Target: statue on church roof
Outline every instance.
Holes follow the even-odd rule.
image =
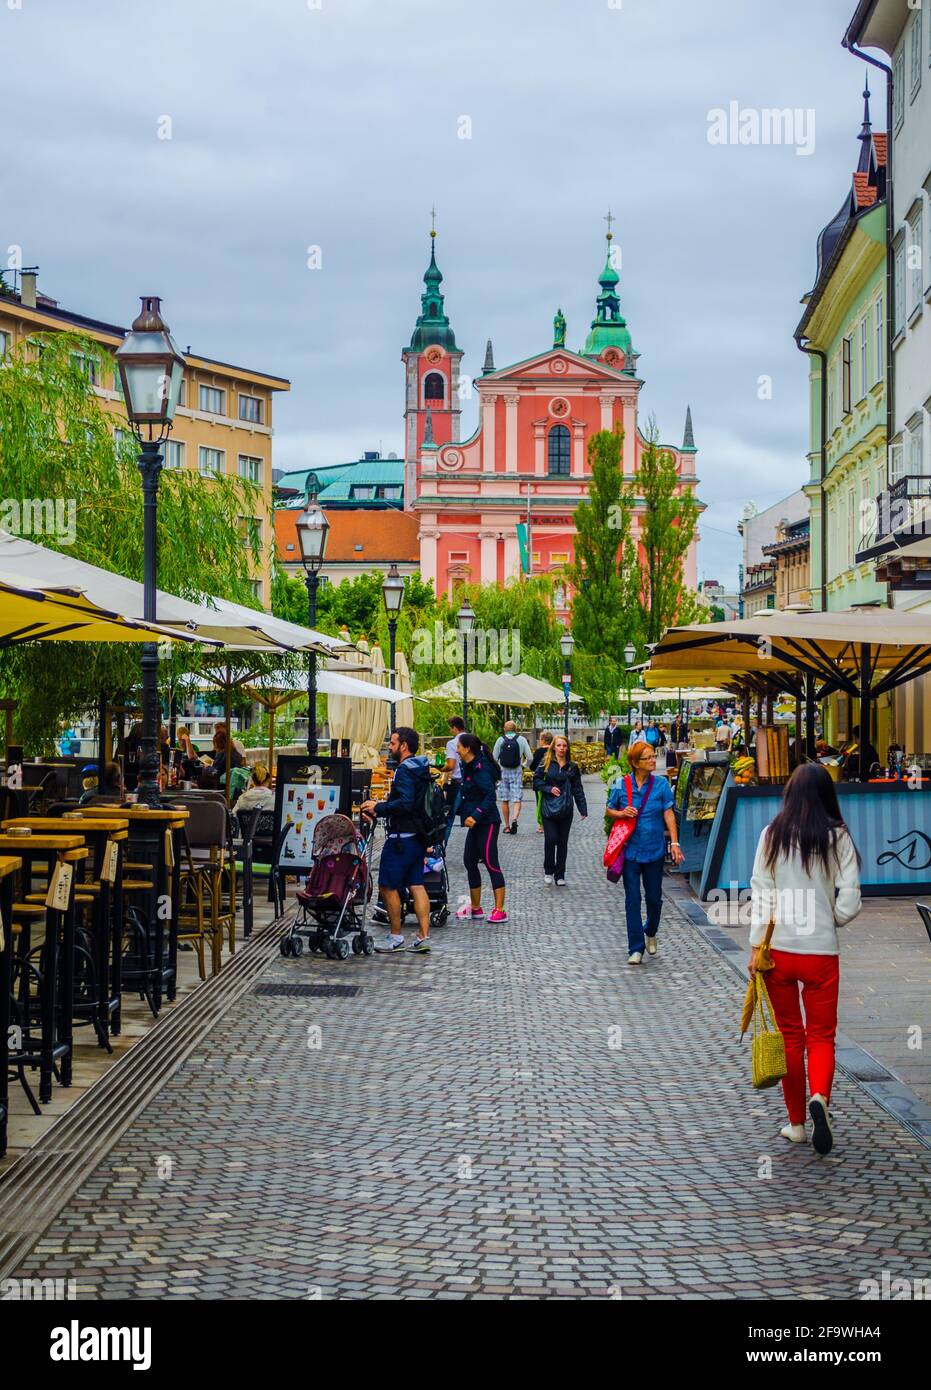
[[[565,346],[567,323],[560,306],[553,321],[554,333],[553,348]]]

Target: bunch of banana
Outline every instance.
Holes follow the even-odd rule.
[[[730,764],[734,775],[735,782],[739,784],[745,784],[751,781],[756,772],[756,767],[754,758],[748,755],[740,755]]]

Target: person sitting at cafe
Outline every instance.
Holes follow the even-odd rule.
[[[217,725],[214,735],[213,742],[212,761],[210,765],[211,772],[215,775],[217,784],[221,784],[225,779],[228,760],[231,768],[242,766],[244,761],[243,757],[234,744],[230,744],[226,731]]]
[[[275,793],[271,786],[271,776],[266,765],[260,762],[253,767],[248,785],[235,802],[233,811],[272,810],[275,802]]]
[[[869,777],[874,766],[879,764],[878,752],[872,742],[867,743],[865,765],[861,773],[861,761],[859,740],[853,739],[843,749],[841,755],[841,762],[845,778],[856,779],[864,776]]]
[[[177,729],[177,741],[180,754],[180,773],[182,780],[192,780],[199,769],[200,761],[200,752],[197,746],[192,742],[188,729],[182,726]]]
[[[105,764],[103,784],[99,785],[97,776],[85,778],[82,784],[83,788],[82,794],[79,800],[79,806],[88,804],[91,800],[99,796],[115,797],[122,800],[122,791],[119,765],[113,762]]]

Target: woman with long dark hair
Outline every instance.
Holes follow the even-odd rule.
[[[544,835],[544,882],[564,888],[568,839],[573,819],[573,801],[577,807],[583,820],[587,817],[587,806],[579,767],[571,760],[569,740],[562,735],[557,735],[545,753],[534,774],[533,789],[539,793]]]
[[[483,921],[486,916],[481,906],[482,882],[479,865],[484,863],[490,878],[494,896],[494,907],[486,918],[489,924],[499,925],[509,921],[504,907],[505,881],[499,864],[498,837],[501,820],[497,802],[496,785],[500,777],[500,770],[487,746],[473,733],[461,733],[457,743],[457,751],[462,767],[460,810],[461,823],[467,828],[463,857],[469,885],[470,904],[459,909],[457,916],[462,920]]]
[[[805,1142],[806,1055],[808,1079],[808,1111],[813,1123],[812,1143],[817,1152],[827,1155],[833,1144],[829,1105],[834,1073],[839,981],[839,953],[837,929],[851,921],[861,909],[860,856],[843,821],[834,784],[827,770],[816,762],[798,766],[786,783],[781,809],[759,838],[752,877],[751,975],[754,971],[769,922],[775,923],[770,946],[774,967],[764,976],[776,1019],[785,1041],[787,1073],[782,1082],[789,1123],[779,1132],[790,1142]]]

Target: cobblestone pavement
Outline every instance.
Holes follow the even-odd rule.
[[[607,885],[600,864],[600,783],[589,778],[593,817],[572,829],[567,889],[544,888],[541,839],[528,821],[501,843],[512,919],[504,929],[455,924],[437,933],[433,955],[270,962],[262,981],[360,985],[356,997],[248,997],[233,1007],[213,1034],[210,1052],[184,1064],[49,1228],[17,1274],[76,1279],[79,1298],[185,1298],[857,1298],[863,1279],[927,1277],[930,1151],[843,1075],[835,1092],[837,1149],[827,1160],[777,1137],[784,1115],[779,1091],[752,1091],[747,1046],[736,1039],[742,989],[739,980],[671,903],[664,913],[659,956],[638,968],[627,967],[619,889]],[[459,830],[452,839],[453,903],[464,887]]]

